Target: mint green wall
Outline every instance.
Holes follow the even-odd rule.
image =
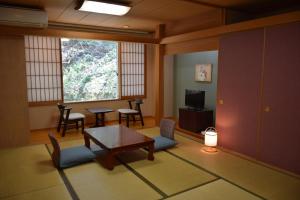
[[[178,119],[179,112],[178,111],[179,107],[184,107],[185,103],[185,89],[193,89],[202,90],[206,91],[205,96],[205,106],[206,108],[214,110],[214,117],[215,115],[216,99],[217,87],[218,55],[218,51],[204,51],[206,52],[201,52],[176,55],[174,59],[174,113]],[[206,83],[196,82],[194,77],[195,69],[195,64],[212,64],[212,82]]]

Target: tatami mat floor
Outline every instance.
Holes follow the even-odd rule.
[[[177,131],[175,137],[179,144],[172,149],[155,153],[155,161],[145,159],[147,154],[142,150],[127,152],[118,156],[119,164],[111,171],[107,170],[98,162],[92,162],[60,171],[56,170],[52,165],[50,156],[51,146],[41,145],[34,145],[20,148],[0,150],[0,199],[87,199],[121,200],[150,199],[194,200],[198,199],[217,200],[225,199],[236,200],[277,199],[287,200],[300,199],[300,179],[288,175],[220,150],[213,154],[208,154],[201,151],[203,145],[199,142],[186,137]],[[61,148],[84,144],[81,138],[76,140],[61,142]],[[159,134],[159,128],[138,129],[142,133],[151,137]]]

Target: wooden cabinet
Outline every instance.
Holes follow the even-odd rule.
[[[199,111],[191,109],[185,108],[180,108],[179,111],[179,127],[186,130],[197,133],[203,131],[208,127],[214,126],[213,125],[213,111],[211,110],[203,110]]]
[[[300,151],[300,94],[299,96],[300,86],[299,78],[300,70],[300,22],[280,25],[249,31],[229,34],[221,38],[219,55],[218,88],[218,101],[223,103],[218,103],[216,113],[216,126],[219,133],[219,143],[222,147],[227,148],[284,169],[300,174],[300,156],[298,155]]]

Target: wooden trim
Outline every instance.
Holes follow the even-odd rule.
[[[136,96],[122,96],[121,100],[126,100],[138,98],[142,99],[146,98],[146,95],[140,95]]]
[[[56,105],[58,103],[64,103],[60,100],[56,100],[58,101],[51,101],[37,102],[28,102],[28,106],[30,107],[34,107],[45,106]]]
[[[118,82],[118,93],[120,100],[122,97],[122,69],[121,65],[122,61],[121,46],[121,42],[118,42],[118,69],[119,73]]]
[[[146,98],[147,96],[147,46],[148,45],[144,44],[144,93],[143,97],[144,96],[143,98]]]
[[[220,9],[224,8],[224,7],[214,4],[206,2],[204,2],[196,0],[180,0],[183,1],[196,4],[208,7]]]
[[[64,101],[64,92],[63,77],[63,71],[62,66],[63,68],[62,61],[62,54],[61,43],[61,39],[59,39],[59,44],[60,58],[60,65],[61,79],[61,99],[63,103]]]
[[[294,12],[286,13],[284,14],[267,17],[262,18],[233,24],[220,26],[215,28],[208,29],[191,32],[189,33],[181,34],[174,36],[166,37],[161,40],[160,44],[169,44],[182,42],[199,39],[217,36],[228,33],[249,30],[269,26],[300,21],[300,11],[296,11]]]
[[[165,54],[168,55],[172,55],[180,53],[186,53],[203,51],[207,51],[218,50],[219,48],[219,37],[212,37],[210,38],[206,38],[198,40],[190,41],[179,43],[175,43],[166,45],[165,50]]]
[[[154,85],[155,101],[155,121],[156,125],[159,125],[164,112],[164,65],[163,67],[164,61],[164,53],[165,45],[160,44],[156,44],[155,46],[155,50],[154,73],[154,81],[155,87]],[[155,36],[156,36],[156,38],[160,40],[164,35],[165,26],[161,25],[160,24],[157,28]]]
[[[88,39],[102,40],[119,41],[135,42],[144,43],[152,43],[156,44],[160,42],[156,39],[152,37],[146,36],[138,36],[127,34],[108,33],[92,32],[88,32],[73,30],[67,30],[52,28],[39,29],[39,28],[14,27],[11,26],[0,26],[0,34],[3,35],[33,35],[46,36],[65,37],[69,38]]]
[[[64,102],[64,104],[74,104],[89,103],[104,102],[119,101],[123,100],[119,98],[115,99],[113,99],[99,100],[83,101],[79,102],[81,101],[73,102]]]

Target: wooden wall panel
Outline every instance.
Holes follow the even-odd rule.
[[[300,103],[300,22],[284,25],[280,25],[266,28],[265,61],[263,96],[263,105],[262,109],[267,111],[262,113],[261,141],[260,146],[260,160],[294,172],[300,174]],[[265,108],[269,106],[269,111]]]
[[[0,148],[18,146],[27,144],[29,136],[28,109],[26,91],[25,60],[24,57],[25,53],[24,46],[24,41],[23,37],[4,36],[0,36],[0,92],[1,96],[0,113],[0,125],[1,129],[0,136]]]
[[[218,95],[217,93],[219,104],[217,105],[216,118],[216,126],[219,133],[219,144],[223,147],[252,157],[256,157],[256,150],[258,121],[257,118],[258,116],[260,87],[262,63],[263,47],[263,28],[251,31],[236,33],[225,36],[220,40],[218,78]]]

